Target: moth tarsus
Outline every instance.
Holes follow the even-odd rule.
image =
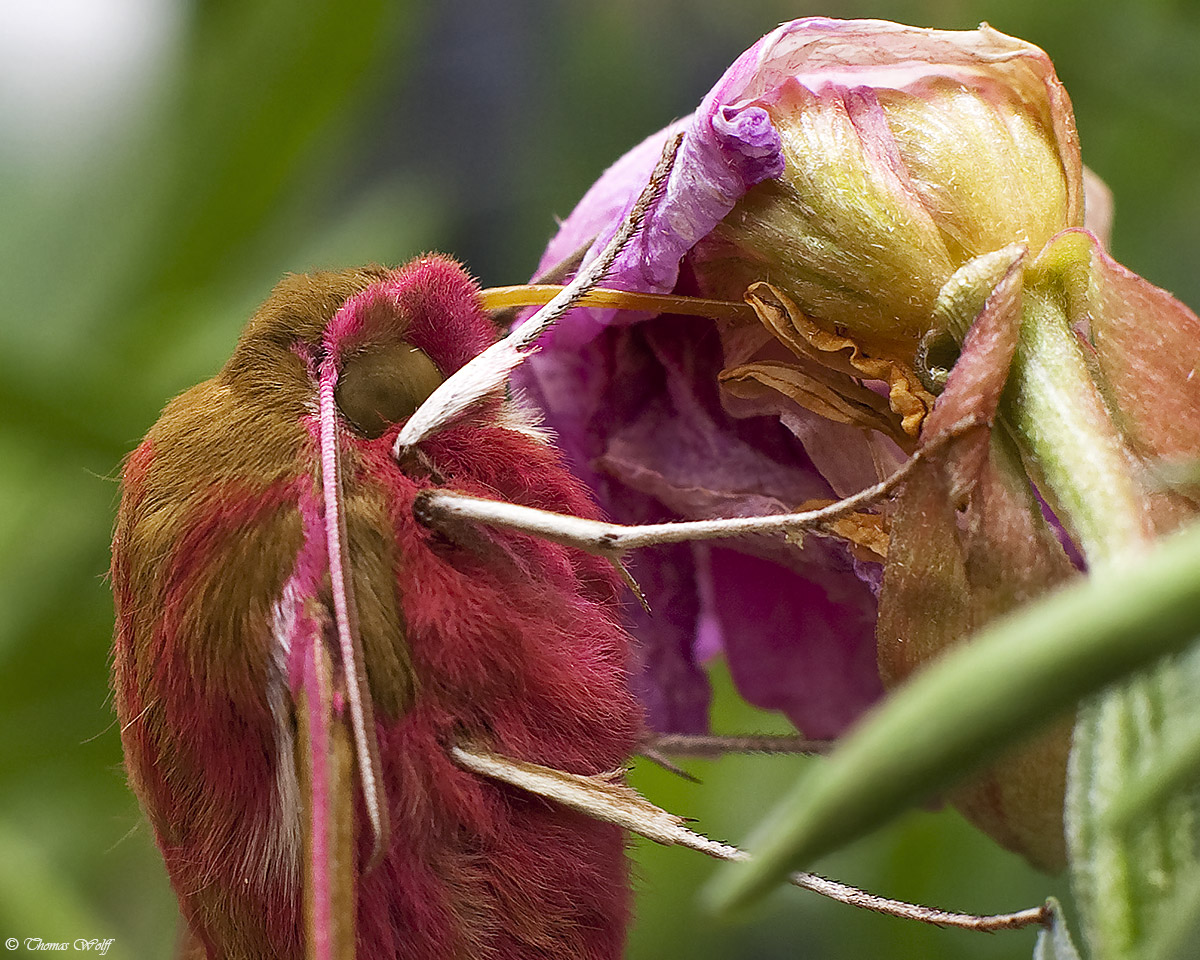
[[[507,758],[485,750],[459,745],[450,748],[452,760],[475,773],[500,780],[516,788],[541,796],[664,845],[679,845],[724,861],[748,861],[751,855],[732,845],[716,841],[686,827],[683,819],[658,807],[628,787],[605,778],[574,775],[535,764]],[[863,890],[813,873],[796,872],[788,876],[789,883],[838,902],[890,916],[940,926],[983,932],[1020,928],[1047,922],[1046,905],[1010,913],[991,915],[964,914],[878,896]]]
[[[396,437],[392,449],[394,458],[402,461],[407,450],[455,421],[478,402],[501,389],[512,370],[527,357],[529,349],[542,334],[578,303],[587,292],[600,284],[620,253],[643,225],[647,213],[664,189],[683,136],[678,135],[667,142],[662,155],[647,184],[614,234],[596,258],[585,265],[562,291],[519,328],[472,359],[435,389],[408,419]]]
[[[730,735],[708,734],[655,734],[644,740],[643,749],[649,748],[661,754],[714,759],[730,754],[744,754],[820,755],[828,753],[833,741],[809,739],[795,735]]]
[[[678,765],[667,756],[648,743],[644,743],[639,749],[639,755],[663,769],[689,782],[699,784],[703,781]]]
[[[653,614],[649,601],[626,564],[618,556],[609,556],[607,559],[622,581],[634,596],[641,608],[648,614]]]
[[[602,557],[618,558],[635,549],[665,544],[723,539],[741,536],[791,534],[801,531],[823,532],[827,525],[887,498],[912,475],[918,464],[938,455],[951,443],[980,424],[972,418],[951,427],[923,447],[884,480],[853,495],[816,510],[787,514],[692,521],[679,521],[633,526],[584,519],[524,506],[456,493],[449,490],[425,490],[420,496],[420,521],[430,526],[468,521],[530,534]]]

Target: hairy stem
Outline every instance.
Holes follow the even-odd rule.
[[[1070,327],[1061,299],[1048,284],[1027,284],[1020,338],[1001,409],[1043,494],[1077,540],[1090,565],[1116,560],[1148,543],[1147,505],[1130,460],[1089,371],[1079,341]]]

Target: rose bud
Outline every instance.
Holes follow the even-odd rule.
[[[985,27],[969,34],[922,30],[881,23],[835,24],[828,21],[803,21],[781,29],[758,45],[758,66],[736,103],[736,110],[764,110],[779,137],[784,173],[752,188],[714,230],[693,247],[691,258],[703,293],[738,298],[757,279],[774,281],[803,312],[866,338],[914,343],[930,329],[939,292],[955,271],[974,258],[1017,242],[1036,253],[1058,230],[1083,223],[1082,169],[1070,104],[1045,54],[1038,48]]]
[[[1082,166],[1069,100],[1042,50],[986,27],[962,33],[815,18],[784,24],[737,59],[691,117],[651,137],[607,170],[568,217],[542,257],[539,273],[552,271],[590,241],[593,253],[611,237],[668,136],[683,130],[682,146],[668,185],[610,274],[610,288],[749,301],[753,317],[705,319],[590,307],[566,315],[517,379],[542,405],[562,447],[616,521],[634,522],[787,512],[858,491],[890,473],[905,456],[970,417],[981,425],[937,464],[935,481],[918,499],[913,482],[890,515],[859,514],[843,527],[797,543],[763,539],[647,550],[631,566],[655,614],[632,613],[652,723],[665,730],[699,729],[707,720],[703,659],[723,652],[741,694],[760,707],[782,710],[809,737],[835,737],[890,684],[994,617],[1133,542],[1174,526],[1194,509],[1185,493],[1152,489],[1153,458],[1197,456],[1196,343],[1195,316],[1173,299],[1113,264],[1101,247],[1111,212],[1105,189]],[[1062,729],[1039,748],[1042,761],[1025,754],[954,798],[993,836],[1048,869],[1062,865]],[[1187,428],[1169,432],[1148,415],[1150,382]],[[1143,317],[1171,358],[1136,346],[1132,317]],[[988,425],[1003,416],[1016,436],[1024,460]],[[1045,393],[1052,383],[1066,384],[1066,400]],[[1037,461],[1036,494],[1023,463]]]

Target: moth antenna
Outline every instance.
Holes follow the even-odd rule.
[[[911,475],[919,463],[935,455],[966,432],[982,425],[978,418],[969,416],[920,448],[885,480],[839,501],[815,510],[775,515],[672,522],[632,526],[585,519],[524,506],[465,495],[446,490],[422,490],[413,506],[419,521],[433,526],[441,519],[448,522],[468,520],[526,533],[603,557],[619,557],[633,549],[664,544],[721,539],[750,535],[785,534],[817,530],[886,498]]]
[[[322,363],[319,382],[319,409],[322,487],[325,512],[324,519],[335,620],[363,798],[373,837],[372,852],[367,864],[369,870],[379,863],[387,849],[389,830],[372,702],[365,673],[361,666],[364,662],[352,581],[349,577],[346,559],[346,522],[341,506],[343,499],[339,436],[334,394],[336,379],[335,359],[331,356]]]
[[[659,197],[673,166],[682,136],[678,135],[668,141],[648,183],[613,237],[595,259],[581,269],[574,279],[528,321],[516,330],[475,357],[437,387],[407,421],[397,436],[392,455],[400,460],[408,449],[454,420],[480,400],[492,394],[504,385],[511,371],[525,359],[536,340],[563,315],[577,305],[582,296],[601,282],[617,257],[643,224],[648,210]]]
[[[354,960],[354,915],[355,909],[353,859],[354,844],[349,783],[351,760],[349,739],[342,723],[335,718],[333,672],[328,649],[314,630],[306,645],[297,714],[301,767],[309,798],[306,827],[304,893],[308,960]]]
[[[449,750],[452,759],[465,769],[562,804],[604,822],[613,823],[663,845],[681,845],[723,861],[747,861],[751,855],[731,845],[715,841],[684,826],[684,820],[652,804],[633,789],[609,778],[578,775],[457,745]],[[789,875],[789,883],[833,900],[878,913],[939,926],[989,932],[1049,923],[1050,912],[1046,904],[1017,912],[991,915],[964,914],[877,896],[864,890],[810,873],[798,872]]]
[[[689,734],[653,734],[644,741],[641,749],[644,756],[646,750],[652,750],[661,755],[686,756],[714,759],[730,754],[816,755],[828,754],[833,741],[821,739],[810,739],[794,735],[731,735]]]

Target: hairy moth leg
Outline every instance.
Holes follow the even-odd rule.
[[[589,238],[567,257],[536,275],[530,282],[539,289],[552,290],[556,293],[561,290],[564,283],[578,271],[596,239],[594,235]],[[491,315],[493,323],[499,332],[508,333],[523,307],[533,305],[518,296],[512,298],[508,304],[493,299],[489,301],[488,294],[497,290],[517,290],[521,287],[505,287],[481,292],[480,298],[485,308]],[[553,298],[552,294],[544,299],[537,304],[542,306]]]
[[[434,527],[457,522],[475,522],[525,533],[604,557],[617,558],[634,549],[656,545],[766,534],[798,535],[808,531],[819,532],[828,525],[886,498],[912,474],[918,464],[936,454],[964,433],[979,424],[970,417],[920,449],[886,479],[851,496],[816,510],[778,515],[675,522],[633,526],[583,519],[519,505],[432,489],[421,492],[413,506],[418,521]]]
[[[715,760],[730,753],[747,753],[797,755],[814,755],[827,753],[832,743],[826,740],[812,740],[793,735],[731,735],[679,734],[649,734],[637,749],[639,755],[690,782],[699,783],[699,779],[679,766],[672,760],[671,756],[687,756]]]
[[[729,754],[819,755],[829,752],[832,741],[806,738],[796,735],[724,735],[702,734],[652,734],[646,738],[642,746],[643,755],[648,750],[671,756],[688,756],[709,759],[716,759]]]
[[[720,860],[745,862],[751,856],[734,846],[714,841],[685,827],[683,819],[658,807],[618,780],[620,771],[601,777],[581,776],[459,745],[449,748],[452,759],[465,769],[562,804],[594,818],[614,824],[660,844],[684,846]],[[902,919],[914,920],[937,926],[991,932],[1048,923],[1049,912],[1046,905],[1006,914],[978,915],[959,913],[880,897],[857,888],[810,873],[798,872],[789,875],[789,883],[842,903]]]
[[[662,156],[646,186],[613,237],[597,257],[581,269],[574,279],[555,296],[525,324],[475,357],[435,389],[407,421],[399,433],[393,447],[393,456],[400,461],[423,439],[452,422],[477,402],[502,388],[512,370],[524,360],[537,339],[566,313],[578,304],[583,296],[600,284],[619,254],[641,228],[648,210],[664,189],[682,139],[682,133],[668,140]]]

